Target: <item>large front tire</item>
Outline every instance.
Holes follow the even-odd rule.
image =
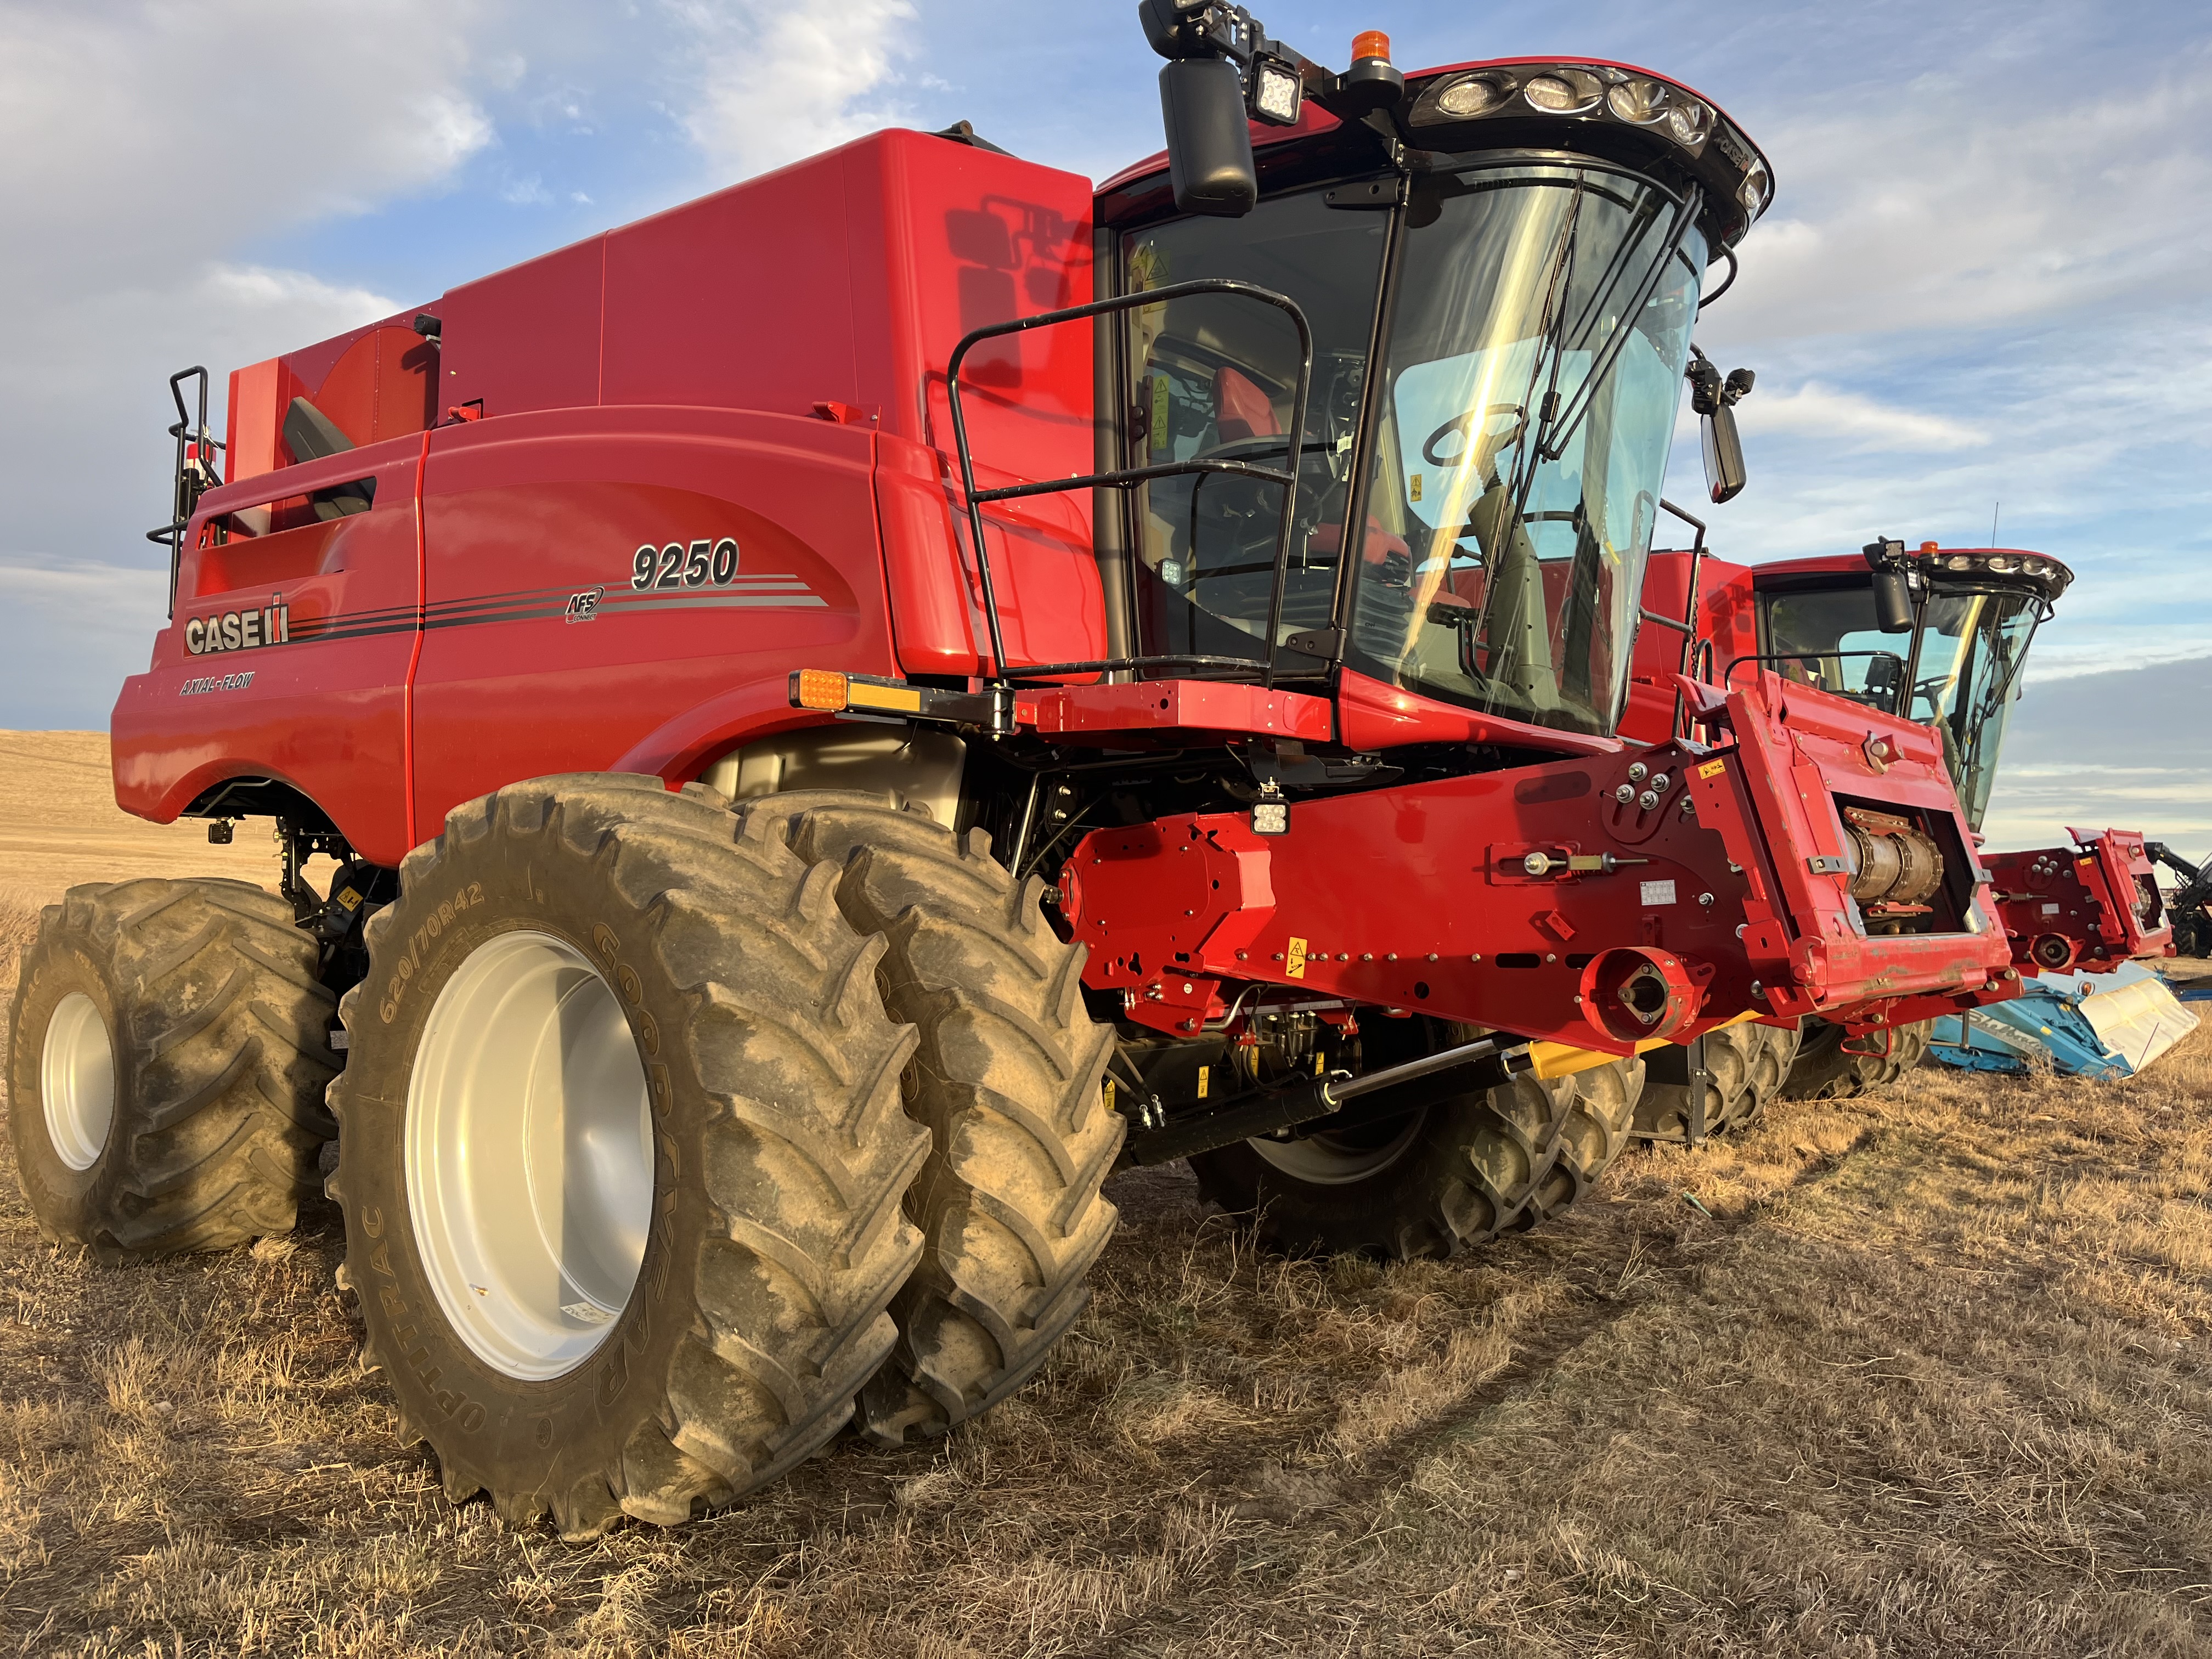
[[[323,1094],[336,1068],[329,1039],[335,999],[317,980],[318,947],[294,925],[291,904],[242,881],[141,879],[76,887],[42,913],[38,935],[25,954],[13,1014],[9,1076],[10,1124],[24,1194],[42,1231],[115,1261],[230,1246],[291,1230],[300,1200],[315,1190],[318,1152],[332,1131]]]
[[[902,1111],[899,1081],[915,1038],[884,1013],[875,978],[884,948],[839,915],[834,872],[807,867],[759,820],[741,822],[708,790],[669,794],[656,779],[588,775],[519,784],[453,811],[441,836],[406,859],[400,898],[368,923],[369,975],[343,1001],[353,1055],[333,1097],[342,1127],[340,1164],[330,1185],[346,1212],[346,1273],[409,1436],[431,1444],[455,1501],[487,1488],[503,1518],[526,1522],[550,1508],[564,1535],[590,1536],[623,1514],[666,1524],[759,1487],[830,1440],[896,1339],[887,1307],[921,1252],[900,1203],[927,1152],[927,1137]]]
[[[979,830],[959,833],[890,797],[811,791],[747,802],[748,822],[774,822],[801,859],[836,874],[839,902],[853,927],[886,943],[880,977],[887,1007],[921,1039],[908,1076],[907,1110],[930,1131],[930,1158],[908,1202],[927,1242],[921,1265],[894,1306],[901,1334],[891,1360],[863,1392],[861,1429],[881,1445],[941,1432],[987,1410],[1030,1377],[1088,1301],[1086,1275],[1115,1230],[1116,1210],[1099,1192],[1122,1144],[1125,1123],[1103,1101],[1101,1079],[1114,1035],[1088,1015],[1080,989],[1085,949],[1061,941],[1042,914],[1042,882],[1013,878]]]

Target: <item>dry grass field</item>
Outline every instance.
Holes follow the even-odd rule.
[[[1092,1307],[1036,1385],[947,1443],[896,1455],[845,1442],[746,1508],[675,1532],[629,1526],[586,1547],[503,1528],[483,1503],[449,1506],[425,1457],[396,1444],[386,1394],[358,1362],[331,1212],[250,1250],[117,1272],[45,1246],[0,1170],[0,1650],[71,1655],[1055,1656],[2205,1655],[2212,1632],[2212,1022],[2143,1079],[2114,1085],[1974,1079],[1925,1069],[1888,1096],[1836,1106],[1786,1105],[1729,1145],[1628,1156],[1594,1204],[1460,1262],[1395,1267],[1255,1256],[1175,1169],[1118,1177],[1125,1227],[1098,1271]]]

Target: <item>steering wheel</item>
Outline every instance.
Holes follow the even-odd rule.
[[[1493,453],[1517,436],[1527,418],[1522,406],[1510,404],[1491,404],[1479,411],[1471,409],[1444,422],[1428,436],[1420,448],[1423,459],[1429,465],[1443,470],[1464,465],[1481,446],[1466,443],[1474,428],[1482,428],[1481,436],[1492,440],[1487,446]],[[1451,457],[1439,454],[1438,447],[1446,438],[1456,435],[1463,441],[1461,448]],[[1512,424],[1492,434],[1487,430],[1488,423],[1502,414],[1516,417]]]

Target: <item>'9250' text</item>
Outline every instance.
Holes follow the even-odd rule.
[[[640,546],[634,556],[632,585],[634,590],[687,588],[728,585],[737,575],[739,556],[738,543],[725,537],[718,540],[697,539],[688,544],[672,543],[661,547],[647,544]]]

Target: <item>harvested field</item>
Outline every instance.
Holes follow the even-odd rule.
[[[1589,1206],[1460,1262],[1395,1267],[1255,1256],[1175,1169],[1116,1178],[1125,1226],[1102,1263],[1093,1305],[1036,1384],[945,1443],[893,1455],[846,1441],[747,1507],[674,1532],[630,1526],[586,1547],[502,1528],[483,1502],[451,1508],[425,1458],[397,1445],[386,1395],[357,1362],[334,1213],[314,1212],[297,1236],[216,1257],[107,1271],[42,1244],[3,1171],[0,1176],[0,1649],[64,1655],[2203,1655],[2212,1639],[2212,1024],[2141,1079],[2107,1085],[1917,1072],[1888,1097],[1833,1106],[1786,1103],[1741,1139],[1704,1151],[1632,1154]]]

